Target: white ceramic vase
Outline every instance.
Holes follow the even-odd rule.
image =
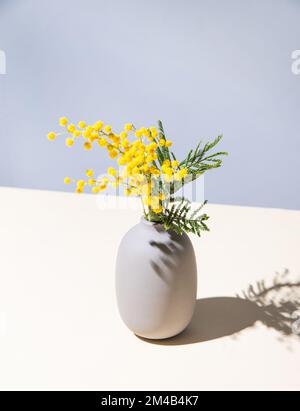
[[[142,219],[140,223],[131,229],[122,240],[118,253],[116,271],[116,284],[117,300],[120,314],[124,322],[131,331],[137,335],[149,339],[164,339],[172,337],[183,331],[189,324],[194,312],[197,290],[197,269],[194,249],[187,234],[179,235],[172,231],[165,231],[163,226]]]

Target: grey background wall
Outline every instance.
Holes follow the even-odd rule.
[[[119,127],[129,120],[140,125],[152,125],[158,119],[163,119],[170,137],[174,140],[178,154],[183,155],[202,138],[211,139],[223,131],[225,138],[222,146],[231,153],[223,169],[212,173],[206,181],[206,196],[211,202],[246,205],[300,209],[300,181],[299,164],[300,142],[300,76],[293,75],[291,69],[291,52],[300,48],[300,0],[73,0],[0,0],[0,49],[5,51],[7,59],[7,74],[0,77],[0,185],[56,190],[67,190],[62,181],[65,175],[80,177],[83,170],[92,166],[100,171],[110,165],[105,155],[98,150],[86,153],[79,147],[67,151],[63,142],[49,143],[44,136],[55,127],[57,118],[63,115],[75,120],[95,121],[100,118]]]

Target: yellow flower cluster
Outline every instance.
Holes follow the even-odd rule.
[[[76,193],[82,193],[85,187],[90,187],[92,192],[96,194],[106,190],[110,184],[114,187],[123,186],[125,195],[141,197],[144,206],[155,213],[162,213],[165,198],[162,189],[154,194],[157,179],[169,183],[183,180],[188,174],[188,170],[180,165],[173,154],[173,162],[169,150],[172,145],[172,141],[166,139],[164,135],[154,127],[137,129],[132,123],[126,123],[121,133],[115,133],[110,125],[105,125],[103,121],[98,121],[90,126],[83,121],[79,121],[77,125],[70,123],[66,117],[62,117],[59,121],[60,126],[65,130],[61,133],[50,132],[47,139],[54,141],[58,135],[67,134],[65,142],[67,147],[73,147],[76,140],[82,138],[84,150],[91,150],[95,145],[105,149],[109,157],[117,162],[118,166],[123,168],[121,172],[111,166],[107,171],[107,177],[95,178],[93,170],[86,170],[87,181],[81,180],[75,181],[68,177],[64,179],[65,184],[76,183]]]

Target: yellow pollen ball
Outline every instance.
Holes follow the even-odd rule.
[[[162,148],[163,147],[166,145],[166,141],[163,139],[162,138],[159,142],[159,144]]]
[[[71,184],[71,179],[68,177],[67,176],[64,180],[64,184],[68,185]]]
[[[82,134],[84,138],[90,138],[91,134],[91,131],[87,129],[86,129]]]
[[[102,130],[104,123],[101,121],[99,121],[94,124],[94,128],[97,132],[98,131]]]
[[[63,127],[65,127],[68,123],[68,119],[65,117],[61,117],[59,121],[59,124]]]
[[[183,170],[179,170],[181,171],[179,172],[181,177],[184,178],[188,175],[188,170],[186,169],[181,169]]]
[[[76,128],[74,124],[70,124],[67,129],[68,129],[68,132],[73,133],[74,132]]]
[[[83,180],[79,180],[77,183],[77,188],[83,188],[85,185],[85,181]]]
[[[100,138],[100,140],[98,142],[99,146],[102,147],[106,147],[108,143],[107,142],[105,138]]]
[[[111,134],[112,129],[113,128],[109,125],[108,125],[104,127],[104,131],[109,134],[110,132]]]
[[[55,140],[56,138],[56,133],[52,132],[50,132],[49,134],[48,132],[47,138],[51,141]]]
[[[98,186],[94,186],[92,189],[92,193],[97,194],[99,193],[100,189]]]
[[[118,159],[118,163],[120,166],[124,166],[126,163],[127,162],[125,158],[123,157],[122,157]]]
[[[71,138],[67,138],[66,141],[66,146],[68,147],[72,147],[74,144],[74,140]]]
[[[91,170],[87,170],[86,173],[86,175],[89,177],[93,177],[94,175],[94,171],[90,169]]]
[[[86,127],[86,123],[83,121],[79,121],[78,126],[79,128],[84,129]]]
[[[92,144],[89,142],[85,142],[84,145],[84,149],[87,150],[91,150],[92,148]]]
[[[168,148],[172,146],[174,144],[170,141],[166,141],[165,145],[167,146],[165,147],[169,147]]]
[[[111,150],[109,156],[110,154],[110,158],[114,159],[118,157],[118,151],[116,150]]]
[[[76,139],[77,138],[81,136],[81,132],[78,130],[74,130],[73,135]]]
[[[115,177],[117,175],[117,171],[112,167],[110,167],[109,169],[108,167],[107,173],[110,175]]]
[[[92,178],[88,180],[88,185],[90,186],[94,186],[96,184],[96,180]]]
[[[124,126],[125,131],[132,131],[133,127],[133,124],[129,123],[125,124],[125,128]]]

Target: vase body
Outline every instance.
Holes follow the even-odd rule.
[[[124,322],[131,331],[137,335],[149,339],[164,339],[172,337],[180,333],[188,326],[194,313],[197,291],[197,268],[194,250],[189,237],[185,234],[179,235],[172,231],[165,231],[162,225],[151,223],[142,218],[140,223],[131,229],[124,237],[119,248],[116,269],[116,285],[117,301],[120,314]]]

